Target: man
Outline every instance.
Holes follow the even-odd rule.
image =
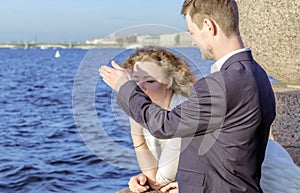
[[[113,62],[113,68],[101,67],[100,74],[106,83],[118,92],[118,102],[122,109],[136,121],[148,129],[153,136],[160,138],[182,137],[182,147],[176,180],[179,184],[173,183],[161,190],[178,188],[180,193],[208,192],[217,193],[262,192],[260,187],[261,167],[264,157],[270,126],[275,117],[275,104],[274,95],[266,73],[253,59],[250,49],[245,49],[239,32],[238,21],[238,10],[235,0],[186,0],[181,11],[186,17],[188,29],[201,51],[203,58],[217,60],[212,67],[213,73],[208,76],[197,81],[192,89],[189,99],[171,111],[167,111],[152,103],[150,99],[139,88],[134,81],[130,81],[124,69]],[[144,186],[144,180],[139,179],[134,182]]]

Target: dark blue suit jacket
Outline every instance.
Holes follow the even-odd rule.
[[[219,71],[197,81],[194,86],[187,101],[179,105],[171,111],[164,110],[157,105],[151,102],[150,98],[141,91],[134,81],[130,81],[123,85],[118,94],[118,102],[122,109],[135,120],[149,130],[154,137],[161,138],[183,137],[179,165],[176,179],[179,184],[179,193],[198,193],[202,192],[217,193],[262,192],[260,187],[261,167],[264,157],[270,126],[275,117],[275,102],[272,88],[265,72],[253,59],[250,51],[246,51],[234,55],[227,60]]]

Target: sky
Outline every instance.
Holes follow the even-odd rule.
[[[184,0],[0,0],[0,42],[36,41],[41,42],[82,42],[88,39],[105,37],[117,31],[134,26],[151,24],[168,26],[180,29],[186,32],[186,26],[184,17],[180,13],[181,7]]]

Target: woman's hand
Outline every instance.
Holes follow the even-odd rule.
[[[144,192],[150,189],[150,187],[154,190],[159,190],[162,186],[161,184],[157,183],[158,182],[152,180],[142,173],[141,174],[131,177],[129,183],[128,182],[129,188],[132,192],[138,192],[136,193]]]
[[[150,179],[149,177],[148,179],[148,183],[150,187],[154,190],[159,190],[162,186],[162,185],[155,181]]]
[[[143,174],[141,172],[141,174],[131,177],[129,183],[128,183],[130,191],[140,193],[140,192],[144,192],[148,190],[150,188],[147,184],[147,177]]]

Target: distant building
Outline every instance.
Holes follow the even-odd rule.
[[[103,42],[103,38],[98,38],[100,39],[96,39],[86,40],[85,43],[88,44],[101,44]]]
[[[117,41],[123,45],[123,47],[126,47],[130,45],[134,45],[137,44],[137,40],[138,34],[135,34],[133,35],[121,37],[119,37]]]
[[[145,35],[141,35],[137,37],[137,43],[143,45],[159,45],[160,43],[160,38],[159,36]]]
[[[87,44],[98,45],[102,47],[121,47],[122,45],[114,38],[116,40],[113,40],[105,38],[106,39],[102,38],[97,38],[99,39],[86,40],[85,43]]]
[[[186,32],[182,32],[178,33],[165,34],[157,35],[141,35],[135,34],[128,36],[124,36],[120,37],[115,34],[113,34],[105,38],[101,38],[86,40],[85,43],[90,45],[94,45],[98,47],[137,47],[150,45],[163,46],[167,47],[170,46],[179,46],[184,47],[182,46],[188,47],[192,46],[192,39],[190,35]]]
[[[115,40],[106,40],[102,41],[101,45],[104,47],[121,47],[122,45],[118,42]]]
[[[192,39],[191,35],[187,32],[180,32],[179,35],[179,42],[180,46],[185,46],[189,47],[192,46]]]
[[[179,35],[178,33],[175,33],[171,34],[164,34],[160,35],[160,45],[163,46],[174,46],[178,45],[179,41]]]

